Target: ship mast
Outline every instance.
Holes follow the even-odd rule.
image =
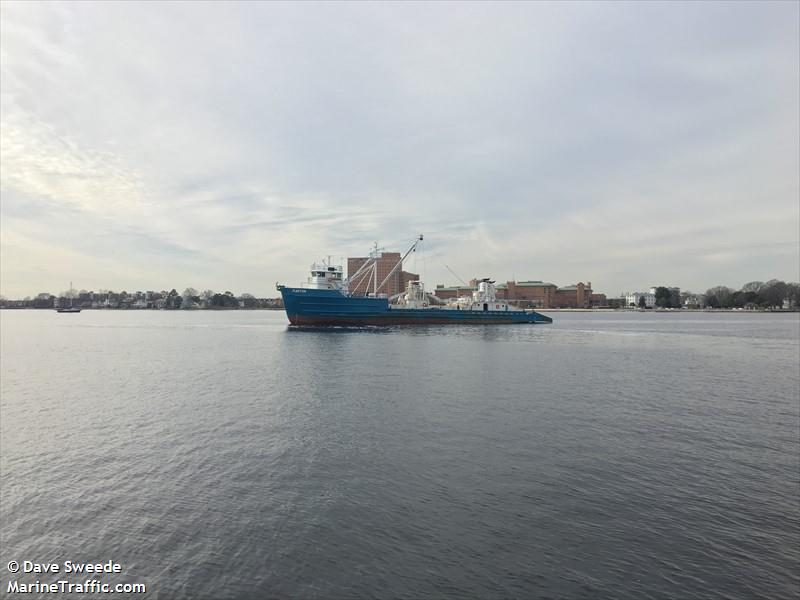
[[[369,257],[352,276],[350,276],[343,282],[345,289],[349,289],[351,283],[355,282],[357,287],[366,281],[366,285],[365,294],[372,286],[374,296],[378,293],[402,264],[409,254],[414,251],[420,242],[424,240],[421,233],[411,246],[396,264],[382,282],[378,285],[378,265],[377,261],[381,249],[376,242],[373,249],[370,253]]]
[[[377,290],[383,287],[388,281],[398,268],[400,267],[407,256],[416,249],[417,245],[423,240],[423,236],[421,233],[412,245],[401,258],[378,287],[374,290],[377,295]],[[377,270],[376,273],[377,276]]]

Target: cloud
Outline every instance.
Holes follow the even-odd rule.
[[[443,263],[463,275],[551,279],[560,285],[586,279],[608,294],[661,282],[695,288],[769,278],[798,279],[799,239],[798,6],[792,3],[604,4],[280,4],[2,3],[0,22],[0,217],[4,295],[27,295],[60,286],[50,278],[61,271],[101,288],[208,287],[269,294],[274,280],[297,282],[315,257],[363,254],[375,239],[404,248],[418,232],[426,233],[430,284],[453,280]],[[41,262],[59,247],[59,271],[47,271]]]

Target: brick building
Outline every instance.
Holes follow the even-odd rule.
[[[377,258],[377,278],[373,273],[373,269],[367,269],[367,272],[354,281],[350,282],[349,291],[353,293],[364,293],[373,291],[373,285],[380,285],[389,274],[401,260],[401,254],[397,252],[381,252]],[[379,289],[378,293],[393,296],[405,290],[409,281],[419,280],[419,275],[403,271],[401,266],[392,275],[383,287]],[[369,261],[370,257],[352,257],[347,259],[347,269],[348,277],[352,277],[365,262]]]
[[[599,293],[591,293],[589,299],[589,305],[592,307],[608,307],[609,303],[607,298],[605,294]]]
[[[559,308],[589,308],[591,305],[591,299],[592,293],[591,282],[586,283],[578,282],[577,284],[558,288],[556,292],[553,306]]]
[[[498,298],[514,302],[521,306],[526,306],[542,308],[551,308],[556,294],[557,286],[551,283],[540,281],[519,281],[521,282],[508,281],[508,283],[497,285],[497,294]]]
[[[532,307],[539,308],[587,308],[595,306],[607,306],[606,295],[593,293],[590,282],[585,284],[581,282],[571,286],[559,287],[552,283],[535,280],[529,281],[510,281],[496,286],[497,297],[524,308]],[[471,295],[477,287],[477,280],[471,280],[469,286],[446,287],[442,285],[437,285],[435,295],[440,298],[445,299]]]

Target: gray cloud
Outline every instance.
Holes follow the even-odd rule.
[[[543,278],[565,284],[588,279],[608,294],[661,282],[693,288],[775,277],[797,280],[799,248],[798,4],[794,3],[456,3],[420,4],[300,3],[42,4],[5,2],[0,20],[2,241],[3,294],[26,295],[55,286],[40,263],[47,247],[69,245],[67,271],[103,287],[155,287],[151,280],[268,293],[274,280],[297,281],[315,256],[362,254],[374,240],[411,240],[419,231],[428,235],[431,283],[452,280],[441,261],[465,275]],[[159,256],[146,270],[137,256]],[[108,245],[127,249],[108,258]]]

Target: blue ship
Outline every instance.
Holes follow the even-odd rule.
[[[379,255],[377,248],[355,273],[345,280],[341,266],[333,266],[326,262],[312,265],[311,274],[304,287],[276,286],[281,293],[286,313],[291,325],[304,326],[420,325],[433,324],[483,324],[552,323],[552,318],[532,310],[521,310],[496,297],[494,282],[487,278],[480,281],[472,296],[445,301],[425,292],[423,285],[418,281],[410,281],[405,291],[390,298],[380,292],[408,255],[416,249],[424,236],[420,236],[379,285],[377,281],[377,259]],[[373,281],[372,291],[358,294],[349,290],[359,288],[361,283]]]

